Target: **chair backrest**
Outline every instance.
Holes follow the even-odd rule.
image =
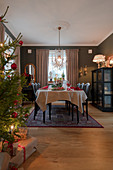
[[[38,88],[38,85],[35,81],[35,94]]]
[[[78,87],[80,88],[80,83],[78,83],[77,86]]]
[[[33,83],[31,84],[33,89],[34,95],[35,93],[35,84]]]
[[[35,83],[35,92],[41,87],[40,83]]]
[[[85,90],[84,90],[88,98],[89,95],[90,85],[90,84],[91,83],[86,83],[85,86]]]
[[[35,90],[35,84],[33,83],[31,83],[33,91],[33,95],[34,101],[36,99]]]
[[[86,84],[83,85],[83,90],[86,91]]]
[[[39,82],[37,85],[37,91],[40,87],[41,89],[41,86]]]
[[[83,89],[84,85],[84,83],[81,83],[80,85],[80,89]]]

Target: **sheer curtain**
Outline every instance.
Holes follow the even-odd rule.
[[[0,43],[2,43],[4,41],[5,29],[2,23],[0,23]]]
[[[80,50],[76,49],[66,49],[67,63],[67,80],[70,82],[72,86],[76,86],[76,85],[78,82],[78,51]]]
[[[44,86],[48,84],[48,61],[49,53],[49,49],[37,49],[36,52],[36,64],[37,78],[37,82],[40,83],[41,86]]]

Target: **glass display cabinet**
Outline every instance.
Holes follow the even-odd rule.
[[[98,108],[99,109],[103,111],[113,111],[113,68],[99,68],[101,69],[93,70],[92,73],[92,104]]]

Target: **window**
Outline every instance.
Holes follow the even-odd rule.
[[[55,64],[55,60],[54,62],[56,54],[56,50],[50,50],[49,53],[49,58],[48,73],[48,80],[49,82],[51,78],[53,82],[56,77],[58,78],[56,79],[61,79],[62,78],[62,74],[63,72],[65,76],[65,80],[67,80],[66,67],[66,51],[64,50],[62,50],[63,64],[63,66],[61,67],[57,67]]]

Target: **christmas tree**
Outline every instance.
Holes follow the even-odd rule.
[[[3,145],[5,140],[6,141],[9,143],[13,143],[15,140],[15,135],[16,137],[18,131],[18,127],[25,126],[25,123],[28,116],[28,112],[29,108],[23,108],[21,102],[22,104],[22,98],[24,98],[23,94],[22,93],[22,87],[26,84],[25,77],[20,75],[19,74],[16,70],[17,70],[17,66],[14,62],[11,66],[12,67],[6,70],[6,68],[5,70],[6,64],[10,62],[10,60],[14,60],[17,56],[15,55],[15,51],[17,47],[22,45],[23,43],[21,40],[22,34],[21,36],[21,32],[16,39],[11,42],[10,39],[7,44],[7,39],[2,42],[0,42],[0,142],[1,140]],[[0,16],[0,21],[1,23],[5,23],[7,22],[5,18],[6,15],[9,7],[7,7],[7,9],[4,15]]]

